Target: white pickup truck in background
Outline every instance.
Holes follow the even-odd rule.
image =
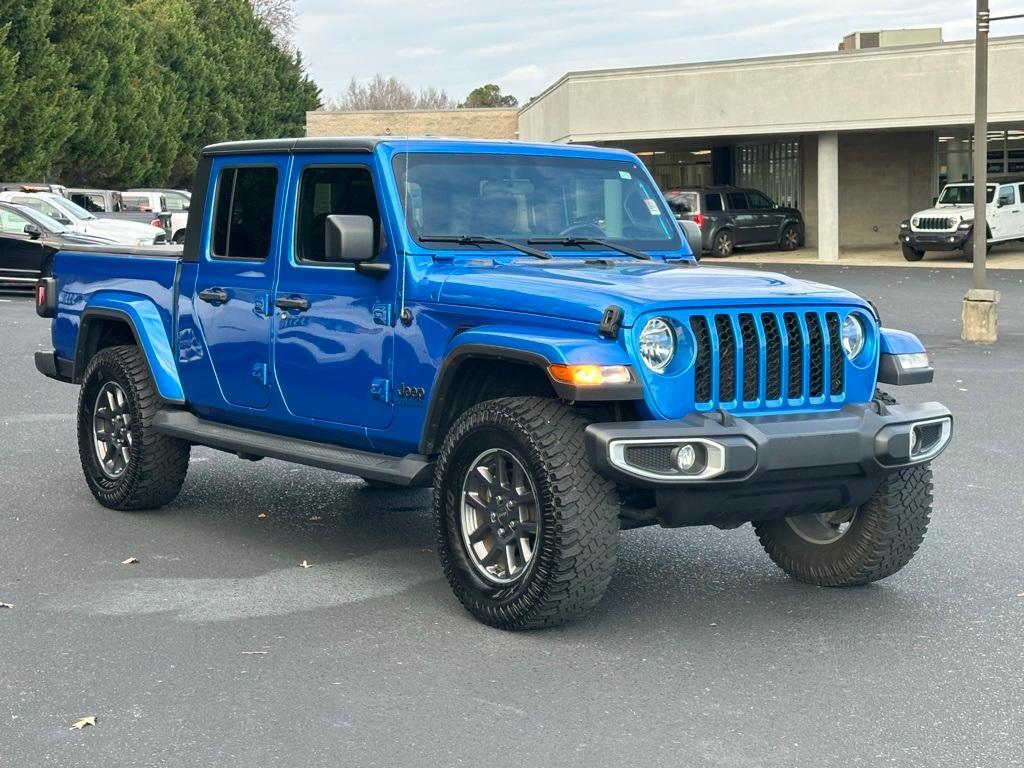
[[[944,251],[961,250],[968,259],[972,258],[974,237],[974,194],[972,182],[946,184],[932,208],[915,213],[901,224],[899,239],[904,257],[908,261],[920,261],[927,251]],[[1024,179],[1011,182],[1005,181],[987,184],[986,208],[987,228],[987,246],[990,250],[994,244],[1024,239]]]
[[[187,226],[190,197],[188,193],[180,190],[162,189],[130,189],[121,193],[127,210],[144,210],[155,213],[169,213],[171,218],[171,225],[169,229],[169,239],[175,243],[183,243]]]

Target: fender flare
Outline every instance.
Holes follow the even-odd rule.
[[[85,344],[88,326],[92,319],[114,319],[126,323],[144,355],[161,399],[169,403],[184,404],[185,398],[164,322],[156,305],[150,300],[132,295],[99,294],[92,297],[80,316],[75,357],[75,381],[81,380],[87,364]]]
[[[544,372],[558,398],[575,401],[626,401],[644,399],[643,385],[625,351],[615,342],[601,338],[568,333],[552,334],[528,332],[512,327],[489,326],[470,329],[456,336],[448,346],[434,381],[420,442],[421,452],[426,453],[439,442],[435,437],[445,410],[447,398],[462,364],[472,359],[488,359],[528,365]],[[626,365],[631,369],[633,381],[626,384],[614,384],[583,388],[557,381],[550,377],[548,366],[553,364]]]

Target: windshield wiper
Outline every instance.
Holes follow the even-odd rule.
[[[417,239],[422,242],[449,242],[461,245],[472,245],[495,244],[504,246],[534,257],[547,260],[552,258],[551,254],[544,251],[501,238],[481,235],[421,235]]]
[[[531,238],[527,242],[533,244],[541,244],[564,245],[581,247],[588,244],[601,246],[641,260],[650,260],[651,256],[645,252],[626,246],[620,245],[604,239],[599,238],[567,236],[556,238]]]

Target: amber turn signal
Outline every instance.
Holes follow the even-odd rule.
[[[559,382],[584,387],[612,384],[627,384],[633,380],[628,366],[618,365],[605,366],[589,364],[566,365],[560,364],[551,364],[548,369],[552,379]]]

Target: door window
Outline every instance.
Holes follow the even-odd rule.
[[[1004,185],[999,188],[999,193],[998,202],[1002,205],[1013,205],[1015,202],[1015,188],[1011,185]]]
[[[723,202],[721,194],[715,193],[705,195],[705,212],[718,212],[724,210]]]
[[[328,215],[367,215],[373,220],[375,236],[375,252],[380,252],[382,242],[380,214],[371,173],[365,166],[314,167],[304,169],[300,181],[296,228],[296,260],[301,263],[326,265],[330,263],[325,252],[325,231]]]
[[[62,211],[52,204],[40,197],[32,195],[25,195],[12,198],[12,202],[39,211],[60,221],[68,221],[67,217]]]
[[[761,193],[757,191],[751,191],[747,193],[747,198],[749,202],[749,207],[752,209],[762,210],[767,209],[774,209],[774,204],[771,200]]]
[[[729,208],[732,210],[745,210],[748,206],[745,193],[740,192],[730,192],[726,194],[728,200]]]
[[[0,208],[0,232],[18,234],[23,234],[25,225],[32,223],[28,219],[16,213]]]
[[[213,215],[213,226],[211,253],[215,258],[240,259],[263,261],[268,257],[271,243],[278,179],[277,167],[253,166],[251,167],[227,168],[220,171]]]

